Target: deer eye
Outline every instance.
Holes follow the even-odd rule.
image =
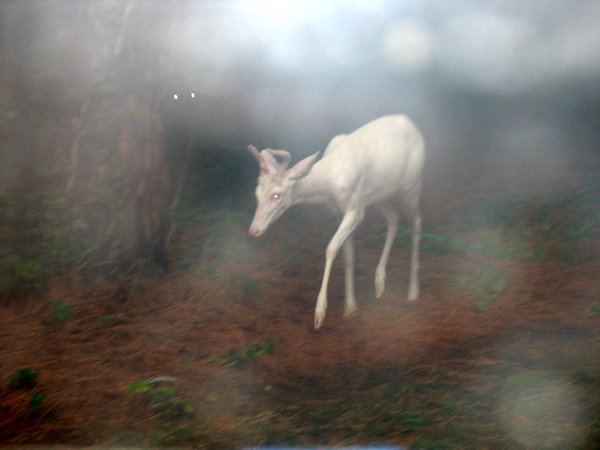
[[[271,196],[272,199],[275,200],[279,200],[281,198],[281,194],[277,193],[273,193]]]

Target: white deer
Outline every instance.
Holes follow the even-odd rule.
[[[342,221],[326,249],[326,258],[322,284],[317,298],[314,323],[316,330],[323,324],[327,307],[327,290],[332,264],[341,246],[344,248],[345,275],[345,314],[349,315],[356,310],[354,287],[354,248],[352,233],[364,217],[366,207],[372,205],[383,215],[387,222],[387,232],[383,249],[375,274],[375,291],[377,299],[383,295],[385,287],[386,267],[391,248],[396,235],[401,211],[412,223],[412,244],[408,299],[415,300],[419,295],[418,269],[421,220],[419,205],[422,169],[424,164],[425,145],[422,134],[407,116],[393,115],[377,119],[346,135],[338,135],[331,140],[321,160],[317,162],[318,152],[302,160],[288,170],[291,155],[287,151],[266,149],[259,152],[252,144],[247,148],[259,162],[260,174],[256,191],[257,207],[249,232],[250,236],[260,237],[290,206],[303,203],[328,205],[343,214]]]

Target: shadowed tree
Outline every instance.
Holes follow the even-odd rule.
[[[182,177],[187,169],[169,164],[161,106],[168,94],[170,72],[168,38],[178,13],[171,2],[96,2],[60,3],[18,2],[3,4],[3,31],[1,42],[5,70],[0,78],[0,127],[3,131],[2,178],[0,185],[0,230],[4,230],[0,240],[0,256],[7,262],[0,277],[0,291],[11,289],[27,279],[40,278],[67,267],[97,268],[117,274],[129,271],[140,263],[149,262],[168,270],[169,250],[175,224],[175,209],[181,195]],[[14,275],[26,272],[25,278]]]
[[[118,207],[109,214],[112,218],[107,231],[111,231],[109,258],[123,269],[144,260],[153,262],[168,269],[168,238],[173,217],[169,210],[177,190],[172,188],[172,180],[165,154],[166,150],[164,130],[160,114],[160,104],[165,96],[164,80],[168,69],[168,53],[164,38],[170,22],[175,16],[170,2],[130,2],[111,4],[102,8],[93,2],[82,5],[104,53],[105,74],[98,81],[100,88],[92,90],[81,99],[81,116],[74,120],[76,127],[70,151],[71,173],[67,187],[71,191],[75,179],[85,179],[85,174],[93,173],[105,183],[112,183],[117,169],[122,179],[112,194],[120,197],[112,204]],[[97,130],[84,138],[88,156],[87,161],[82,161],[81,154],[83,150],[80,128]],[[98,167],[99,153],[105,152],[113,153],[103,156],[112,163],[102,170]]]

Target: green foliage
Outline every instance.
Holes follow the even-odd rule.
[[[270,427],[265,430],[266,437],[265,438],[267,444],[285,444],[290,442],[294,442],[297,436],[297,430],[293,427],[289,425],[281,425],[276,427]],[[314,431],[313,434],[314,437]]]
[[[459,231],[483,231],[483,235],[469,247],[492,257],[522,261],[548,261],[558,263],[573,263],[600,227],[600,216],[597,212],[600,201],[594,193],[587,192],[546,198],[507,198],[494,203],[486,202],[486,204],[464,210],[456,215],[454,228]]]
[[[390,320],[396,324],[397,324],[401,323],[403,319],[401,315],[397,314],[390,316]]]
[[[411,433],[417,430],[422,427],[425,427],[432,424],[432,420],[428,417],[418,413],[399,413],[394,416],[394,420],[400,424],[401,424],[404,433],[407,434]]]
[[[0,193],[0,258],[4,262],[0,271],[0,293],[15,295],[38,292],[44,289],[49,277],[65,272],[73,267],[93,261],[101,261],[109,248],[108,244],[113,236],[105,231],[117,223],[117,216],[122,210],[120,190],[123,183],[123,174],[120,163],[113,152],[101,149],[94,153],[105,176],[90,175],[84,179],[77,178],[68,190],[69,164],[59,148],[47,158],[45,167],[36,166],[23,170],[18,174],[17,179],[8,189]]]
[[[487,311],[504,289],[512,280],[512,276],[508,273],[499,271],[489,264],[485,264],[478,267],[469,274],[465,275],[458,275],[453,278],[454,288],[466,294],[475,296],[477,310],[481,312]]]
[[[108,315],[103,315],[99,317],[98,316],[97,322],[100,323],[105,323],[111,320],[112,318],[112,316]]]
[[[54,312],[53,314],[55,319],[59,322],[65,322],[71,314],[72,310],[72,305],[64,300],[59,300],[54,303],[54,309],[53,307]]]
[[[343,408],[337,406],[324,408],[316,408],[312,407],[306,402],[301,403],[301,410],[309,417],[314,421],[318,423],[325,423],[335,419],[341,416],[344,412]]]
[[[137,382],[129,386],[129,392],[136,394],[143,394],[151,392],[155,389],[155,385],[149,380],[145,379]]]
[[[9,294],[17,294],[37,291],[45,287],[45,279],[50,271],[44,253],[44,247],[47,236],[45,222],[45,214],[38,201],[44,203],[46,196],[41,192],[42,199],[38,199],[35,188],[26,184],[27,180],[19,179],[11,188],[0,197],[0,241],[0,258],[3,262],[0,272],[0,291]],[[36,184],[45,182],[42,176],[31,181]]]
[[[536,245],[533,239],[533,231],[524,223],[520,223],[510,227],[493,229],[482,232],[478,241],[472,244],[473,248],[479,251],[484,255],[496,258],[517,261],[538,261],[542,260],[546,253],[546,249],[542,246]]]
[[[44,288],[45,285],[46,271],[41,261],[34,259],[28,259],[17,257],[13,255],[7,255],[2,273],[0,273],[0,292],[11,294],[17,294],[38,291]]]
[[[505,380],[505,386],[508,391],[514,391],[522,389],[527,389],[534,388],[539,385],[544,384],[544,380],[539,374],[526,372],[524,373],[520,373],[507,376]]]
[[[28,367],[17,370],[17,371],[11,375],[9,382],[9,386],[14,389],[24,389],[34,387],[36,383],[39,376],[39,372],[35,369]]]
[[[179,396],[177,388],[173,386],[163,385],[155,381],[154,380],[141,380],[129,386],[129,392],[133,394],[137,394],[145,396],[150,409],[163,415],[169,417],[180,417],[192,414],[195,410],[194,406],[189,402]]]
[[[591,214],[590,210],[598,207],[598,200],[589,195],[585,196],[576,195],[553,198],[528,199],[511,197],[495,202],[489,202],[457,212],[452,225],[457,235],[452,235],[428,231],[422,233],[422,250],[443,254],[464,254],[468,252],[477,252],[490,257],[515,261],[534,262],[546,261],[558,263],[573,263],[577,257],[600,227],[600,213]],[[408,249],[411,244],[411,234],[409,229],[403,228],[396,239],[396,245]],[[466,232],[477,232],[476,238],[466,239],[459,236]],[[367,238],[367,243],[382,240],[382,236]]]
[[[39,372],[35,369],[28,367],[17,370],[17,371],[12,374],[9,380],[9,387],[12,389],[30,389],[36,386],[39,376]],[[40,392],[33,392],[30,397],[29,406],[30,413],[36,413],[40,412],[44,405],[47,394],[44,392],[38,391]]]
[[[257,344],[249,346],[241,350],[241,351],[236,348],[232,348],[226,355],[217,355],[212,357],[212,361],[221,361],[226,365],[240,368],[244,367],[252,361],[265,355],[273,352],[277,344],[283,341],[283,337],[279,337],[276,341],[270,340],[263,344]]]
[[[593,385],[600,383],[600,371],[594,372],[582,369],[577,371],[574,375],[575,380],[582,383]]]
[[[281,246],[281,251],[282,255],[286,257],[290,257],[294,255],[298,252],[298,248],[297,245],[287,242],[288,243],[283,243]]]
[[[48,395],[44,392],[34,392],[36,393],[32,393],[29,404],[29,408],[32,413],[38,413],[43,408],[44,402]]]
[[[295,268],[296,268],[300,267],[303,263],[303,259],[301,256],[297,255],[292,255],[294,256],[290,257],[289,262],[290,267]]]
[[[453,236],[431,233],[422,233],[423,243],[423,250],[427,251],[431,251],[443,254],[455,253],[462,254],[466,253],[469,247],[468,243],[458,238]]]

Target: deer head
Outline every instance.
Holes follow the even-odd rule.
[[[251,225],[249,229],[249,234],[256,237],[261,236],[268,228],[274,222],[293,204],[294,192],[294,186],[298,180],[308,175],[318,156],[318,152],[302,160],[291,168],[287,168],[291,159],[289,152],[282,150],[265,149],[260,152],[251,144],[248,149],[257,160],[260,168],[260,174],[255,192],[257,203],[257,208]],[[281,158],[283,162],[279,162],[277,158]]]

